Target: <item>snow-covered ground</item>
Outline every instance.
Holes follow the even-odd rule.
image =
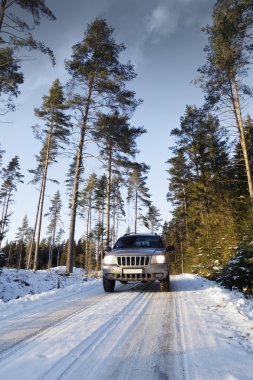
[[[132,379],[191,379],[249,380],[253,378],[253,299],[245,299],[241,294],[224,289],[215,283],[193,275],[172,276],[172,293],[159,293],[159,283],[117,285],[114,294],[104,293],[100,279],[86,280],[82,271],[76,270],[71,277],[58,276],[58,269],[53,271],[40,271],[35,274],[24,271],[11,273],[5,269],[0,276],[0,292],[2,298],[11,300],[7,302],[0,302],[0,379],[14,380],[29,379]],[[21,274],[23,283],[17,280]]]
[[[27,295],[35,295],[47,292],[51,290],[60,289],[68,287],[71,285],[79,284],[88,280],[92,279],[92,277],[87,277],[83,269],[79,268],[74,268],[73,273],[69,276],[65,276],[66,268],[64,267],[57,267],[50,270],[39,270],[36,272],[24,270],[9,269],[3,268],[0,272],[0,300],[6,302],[14,299],[18,299]],[[31,300],[37,297],[25,297],[26,303],[29,299]]]

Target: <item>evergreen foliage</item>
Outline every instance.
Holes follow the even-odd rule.
[[[71,273],[73,269],[73,256],[75,228],[76,219],[79,196],[79,186],[83,169],[83,160],[85,139],[92,133],[93,138],[99,143],[105,138],[104,130],[108,125],[109,119],[113,113],[118,126],[120,120],[126,124],[127,116],[131,114],[140,102],[135,99],[135,92],[126,89],[126,83],[135,78],[136,74],[131,63],[123,64],[119,62],[119,56],[125,49],[124,44],[117,44],[113,38],[113,29],[109,27],[104,19],[97,19],[88,26],[84,34],[82,41],[73,46],[71,59],[66,61],[66,68],[71,77],[69,84],[69,103],[76,114],[77,122],[76,126],[79,131],[79,140],[75,155],[75,167],[71,166],[74,174],[71,203],[71,212],[68,247],[67,273]],[[126,136],[117,136],[123,138],[122,145],[127,143],[129,129],[125,128]],[[104,155],[108,155],[108,150],[103,147],[101,151]],[[97,132],[99,131],[104,134],[104,138]],[[119,144],[114,138],[114,143]],[[107,233],[107,242],[109,238]]]
[[[253,250],[251,246],[249,246],[246,248],[240,247],[236,248],[236,252],[224,267],[218,279],[221,283],[223,285],[231,289],[237,289],[247,294],[253,294]]]
[[[110,230],[111,195],[111,183],[113,168],[116,168],[129,166],[129,157],[134,157],[137,152],[136,138],[146,131],[141,127],[133,127],[129,125],[128,115],[121,115],[117,112],[113,112],[113,114],[100,114],[95,130],[92,131],[93,138],[97,141],[100,149],[100,156],[105,163],[105,167],[107,172],[107,197],[106,195],[107,203],[107,218],[106,225],[107,229],[106,240],[106,246],[109,247],[111,241]]]
[[[207,54],[207,63],[199,69],[201,75],[198,81],[206,94],[207,107],[222,110],[232,115],[238,131],[238,135],[242,150],[248,185],[248,191],[251,197],[253,197],[253,182],[250,168],[248,148],[245,136],[245,131],[242,112],[243,110],[242,105],[245,100],[253,94],[252,88],[245,84],[244,80],[247,75],[253,51],[252,46],[252,28],[253,24],[252,7],[249,2],[242,0],[218,0],[214,7],[211,26],[207,26],[204,30],[208,36],[208,44],[205,49]]]
[[[66,60],[66,69],[71,77],[67,87],[69,98],[65,99],[63,88],[58,79],[53,82],[48,95],[43,96],[41,107],[34,109],[35,115],[43,124],[36,124],[33,128],[35,138],[41,141],[41,149],[35,157],[35,167],[29,171],[33,176],[31,183],[39,188],[39,193],[34,225],[31,230],[26,216],[16,235],[16,241],[6,243],[4,249],[8,258],[8,267],[44,269],[53,265],[66,264],[67,273],[71,273],[74,264],[84,266],[87,270],[100,269],[105,250],[105,245],[115,241],[118,236],[119,223],[125,216],[125,204],[121,189],[126,186],[126,178],[133,177],[134,170],[138,170],[139,201],[150,205],[145,183],[148,166],[131,162],[137,152],[136,138],[146,131],[141,127],[136,128],[130,125],[130,118],[141,100],[136,99],[135,92],[127,89],[127,83],[137,76],[131,62],[121,63],[120,56],[125,50],[125,46],[113,39],[113,30],[104,19],[97,19],[87,27],[81,42],[73,46],[71,59]],[[54,60],[52,51],[33,37],[33,26],[39,25],[42,16],[52,20],[54,16],[43,0],[30,1],[4,0],[0,6],[0,43],[4,45],[0,52],[0,92],[8,101],[9,109],[14,109],[13,97],[17,97],[19,93],[19,86],[24,80],[21,68],[21,60],[18,56],[18,49],[38,50],[49,55]],[[56,193],[51,200],[51,205],[47,214],[43,215],[48,180],[58,183],[56,178],[50,179],[48,173],[51,166],[58,161],[63,148],[70,143],[71,122],[65,111],[70,108],[73,112],[71,116],[75,123],[71,142],[75,148],[67,180],[67,191],[71,193],[70,206],[70,221],[69,238],[67,242],[62,241],[64,232],[61,226],[60,214],[61,206],[60,192]],[[3,183],[0,196],[2,221],[1,219],[2,238],[6,236],[11,215],[10,206],[16,183],[14,178],[11,194],[5,191],[6,168],[2,168],[2,156],[4,151],[0,150],[0,177]],[[104,173],[101,177],[96,172],[90,174],[83,169],[89,154],[86,150],[87,141],[98,148]],[[74,241],[75,223],[78,212],[86,217],[85,234],[78,241]],[[49,216],[49,224],[46,238],[41,236],[43,216]],[[23,9],[20,15],[8,12],[13,8],[17,11],[19,7]],[[29,22],[25,21],[26,14],[30,15]],[[13,31],[13,35],[8,34],[7,28]],[[79,134],[79,141],[74,140]],[[29,231],[29,242],[26,236]]]
[[[135,227],[134,232],[137,233],[138,218],[140,219],[139,211],[141,211],[141,206],[150,207],[151,205],[149,190],[146,184],[147,177],[147,173],[150,168],[144,163],[138,164],[140,163],[132,163],[129,173],[128,192],[127,200],[128,202],[132,201],[134,205],[135,215]]]
[[[58,229],[60,230],[60,227],[62,223],[61,220],[61,213],[62,203],[60,193],[61,192],[57,191],[54,196],[51,200],[51,205],[49,208],[49,212],[44,216],[49,216],[50,220],[47,230],[49,237],[50,246],[49,257],[48,268],[51,268],[52,264],[52,258],[55,245],[56,242]]]
[[[0,218],[0,245],[1,247],[1,242],[6,235],[8,231],[8,227],[10,223],[10,218],[12,213],[10,209],[11,204],[14,202],[13,197],[15,191],[17,191],[17,187],[18,183],[23,183],[23,176],[20,171],[19,157],[15,156],[9,163],[6,168],[2,168],[2,184],[0,188],[0,205],[1,209]]]
[[[143,225],[153,233],[155,233],[161,226],[161,222],[162,220],[158,208],[153,205],[152,204],[149,208],[147,213],[145,214],[147,215],[142,216]]]
[[[29,245],[31,241],[33,233],[33,231],[31,227],[29,227],[29,222],[26,214],[23,219],[22,224],[18,229],[15,238],[16,238],[17,246],[19,250],[18,261],[18,269],[26,267],[25,266],[26,261],[27,263],[27,256]]]
[[[37,270],[39,259],[39,246],[43,211],[45,192],[49,166],[54,162],[55,162],[60,150],[68,141],[71,126],[70,117],[65,113],[68,108],[66,104],[63,89],[58,79],[53,82],[53,83],[48,96],[43,96],[43,102],[41,108],[35,108],[35,115],[43,120],[45,124],[42,128],[37,125],[35,130],[37,134],[38,138],[42,140],[42,148],[39,156],[36,157],[38,164],[37,168],[29,171],[34,174],[33,184],[34,183],[40,182],[40,192],[34,230],[37,234],[35,251],[34,266],[34,270]],[[32,243],[31,249],[32,251],[33,241]]]
[[[55,20],[55,17],[51,10],[46,6],[44,0],[2,0],[0,4],[0,90],[0,96],[6,103],[1,112],[7,112],[15,109],[15,105],[13,101],[13,97],[17,97],[19,93],[19,85],[23,83],[24,79],[23,74],[20,70],[22,59],[16,54],[20,49],[24,48],[30,51],[36,50],[48,55],[54,65],[55,63],[55,58],[51,49],[47,47],[44,43],[34,38],[33,33],[34,27],[39,25],[42,17],[51,20]]]
[[[117,240],[119,223],[125,216],[125,204],[122,189],[127,189],[127,201],[134,206],[136,233],[138,219],[153,233],[162,225],[159,211],[151,202],[148,188],[146,184],[149,167],[144,163],[133,162],[138,151],[136,141],[145,131],[144,127],[131,127],[130,118],[140,102],[126,84],[137,76],[131,63],[122,64],[119,57],[125,50],[124,45],[116,42],[113,37],[113,30],[104,19],[97,19],[87,27],[80,43],[73,45],[71,58],[66,61],[66,69],[70,77],[67,100],[59,80],[54,81],[48,95],[44,96],[41,107],[35,109],[35,115],[44,123],[33,127],[35,136],[41,141],[41,149],[36,158],[36,168],[30,171],[33,175],[32,183],[40,186],[40,191],[34,229],[30,227],[25,215],[14,242],[7,242],[4,248],[8,267],[29,268],[33,262],[34,269],[66,264],[67,273],[71,273],[74,265],[83,267],[87,270],[100,269],[105,249]],[[171,135],[174,141],[168,161],[169,186],[167,199],[173,205],[172,220],[163,224],[162,236],[166,245],[175,244],[177,250],[167,257],[171,267],[171,273],[193,272],[219,281],[225,286],[252,294],[253,262],[252,240],[253,212],[253,122],[250,114],[244,115],[242,106],[245,100],[251,100],[252,90],[246,81],[251,62],[253,49],[252,43],[253,7],[251,0],[217,0],[213,10],[212,23],[204,29],[209,41],[206,47],[206,64],[199,69],[200,76],[197,81],[204,91],[206,104],[202,107],[188,104],[178,126],[172,130]],[[42,0],[3,0],[0,6],[0,45],[0,95],[7,100],[7,110],[15,108],[12,99],[19,95],[19,86],[24,80],[17,52],[19,48],[35,49],[47,54],[54,60],[51,50],[32,36],[33,27],[17,16],[10,17],[9,9],[16,4],[31,15],[34,25],[39,25],[41,16],[53,20],[54,16]],[[70,225],[68,242],[64,241],[60,214],[62,203],[59,191],[53,196],[48,213],[49,218],[48,237],[40,239],[43,209],[49,167],[59,160],[60,153],[69,141],[72,125],[66,111],[70,108],[75,121],[73,139],[78,136],[67,179],[67,187],[70,194]],[[18,156],[14,157],[6,168],[1,165],[4,151],[0,149],[0,240],[6,237],[11,220],[11,206],[18,183],[22,182]],[[103,172],[89,173],[85,168],[88,142],[96,145]],[[223,119],[218,117],[218,112],[231,120],[238,133],[235,139],[230,138]],[[84,219],[83,236],[75,240],[75,225],[78,212]],[[32,256],[35,233],[37,233],[34,260]],[[10,35],[6,28],[16,31],[14,35]]]
[[[175,128],[171,133],[176,142],[171,149],[172,155],[168,162],[170,179],[168,199],[174,206],[172,221],[163,225],[163,236],[165,240],[173,241],[177,248],[171,264],[172,273],[191,271],[221,281],[221,283],[231,288],[235,287],[248,293],[252,293],[253,268],[252,263],[252,227],[253,223],[252,186],[253,161],[252,148],[252,120],[249,114],[244,118],[242,105],[252,94],[251,88],[245,83],[252,55],[252,39],[253,11],[252,1],[244,0],[218,0],[213,8],[212,24],[203,29],[208,37],[208,44],[205,49],[207,56],[206,64],[199,69],[200,76],[196,82],[202,87],[205,93],[206,105],[198,110],[195,106],[187,106],[185,114],[181,119],[180,128]],[[214,112],[218,111],[228,119],[232,114],[239,136],[232,140]]]

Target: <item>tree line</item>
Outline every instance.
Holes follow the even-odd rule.
[[[147,131],[142,127],[132,126],[130,120],[135,110],[142,102],[127,85],[137,75],[130,61],[125,64],[120,61],[120,55],[125,49],[124,45],[115,41],[113,37],[113,30],[104,19],[95,19],[85,30],[82,40],[73,46],[71,57],[65,61],[65,67],[69,80],[64,84],[55,79],[47,95],[43,95],[42,104],[33,110],[39,121],[33,128],[34,136],[41,142],[41,148],[35,158],[35,167],[29,170],[33,177],[31,181],[39,190],[34,226],[30,227],[26,215],[17,233],[15,242],[8,243],[3,249],[8,256],[9,265],[35,270],[65,263],[67,274],[72,273],[74,265],[83,265],[86,269],[99,268],[105,251],[116,239],[120,220],[125,216],[124,201],[122,194],[122,188],[127,190],[127,202],[132,204],[135,211],[135,233],[140,221],[153,231],[160,225],[159,210],[152,204],[146,183],[149,166],[135,161],[138,150],[136,140]],[[42,0],[3,0],[0,6],[0,75],[0,92],[2,108],[2,114],[15,110],[15,99],[19,94],[19,85],[24,81],[19,54],[20,49],[37,50],[50,56],[54,65],[55,59],[52,50],[32,37],[33,27],[13,13],[16,7],[20,7],[32,16],[34,25],[39,25],[42,16],[54,21],[55,16]],[[58,190],[51,199],[51,206],[46,213],[44,203],[51,166],[60,161],[63,153],[70,144],[74,147],[65,185],[69,195],[69,215],[68,238],[64,245],[61,239],[64,233],[61,220],[61,195]],[[18,184],[24,182],[19,162],[19,157],[15,156],[6,168],[2,166],[3,149],[0,153],[1,186],[0,191],[0,241],[7,237],[11,221],[12,205]],[[87,146],[91,143],[95,145],[103,174],[86,172],[85,162],[89,154]],[[76,242],[75,238],[76,220],[80,214],[86,221],[85,235]],[[41,239],[41,229],[44,216],[49,216],[48,238]],[[141,211],[146,207],[147,213]]]
[[[249,0],[218,0],[214,5],[211,24],[202,29],[209,39],[205,49],[206,63],[198,69],[198,75],[194,83],[202,88],[205,99],[203,106],[187,105],[184,114],[181,118],[179,127],[173,129],[171,133],[175,142],[171,149],[171,156],[168,160],[168,171],[170,180],[168,196],[168,201],[174,205],[172,220],[163,226],[164,239],[176,241],[177,252],[172,265],[175,272],[194,272],[220,281],[230,287],[235,287],[249,293],[253,291],[253,181],[253,120],[248,110],[252,103],[252,88],[248,73],[252,70],[253,40],[253,3]]]

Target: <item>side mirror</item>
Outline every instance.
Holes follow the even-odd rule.
[[[174,245],[170,245],[166,247],[166,252],[171,252],[175,250],[175,246]]]
[[[106,253],[112,251],[112,249],[109,245],[105,250]]]

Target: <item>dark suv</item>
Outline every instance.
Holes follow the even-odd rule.
[[[170,279],[168,265],[166,262],[166,253],[175,249],[175,246],[169,246],[165,248],[160,236],[156,234],[126,234],[117,240],[112,250],[109,250],[103,260],[103,287],[106,292],[113,292],[116,279],[122,283],[126,283],[129,281],[151,282],[156,280],[160,280],[160,291],[167,292],[170,290]]]

